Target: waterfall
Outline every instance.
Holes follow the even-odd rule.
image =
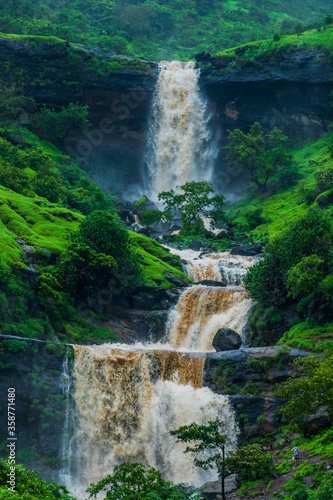
[[[88,485],[99,480],[112,472],[115,465],[123,463],[139,462],[159,469],[165,478],[178,483],[183,481],[196,487],[218,478],[216,470],[204,471],[194,466],[192,456],[184,453],[186,445],[176,441],[169,431],[191,423],[205,424],[212,420],[218,419],[223,422],[222,432],[227,436],[227,450],[235,449],[238,431],[234,416],[226,396],[214,394],[209,388],[203,388],[204,355],[161,350],[149,345],[143,349],[139,346],[123,346],[106,344],[101,346],[75,346],[75,398],[79,418],[75,436],[77,444],[77,473],[65,482],[72,493],[81,499],[85,498],[84,492]]]
[[[73,384],[73,378],[70,372],[69,355],[69,349],[68,347],[63,362],[61,378],[62,393],[65,399],[65,413],[64,426],[62,438],[61,455],[61,469],[59,473],[59,480],[60,484],[69,484],[71,480],[71,477],[74,472],[73,467],[76,462],[76,441],[72,431],[76,427],[75,418],[74,402],[72,397],[74,389]]]
[[[189,278],[195,282],[199,282],[205,280],[211,280],[223,282],[227,285],[236,286],[242,285],[242,280],[249,268],[253,266],[257,262],[257,258],[232,255],[228,252],[224,252],[208,254],[202,254],[199,252],[191,250],[178,250],[170,247],[170,252],[181,257],[182,260],[187,262],[185,271]]]
[[[190,180],[211,180],[213,155],[208,146],[209,138],[206,115],[206,104],[200,96],[198,82],[200,70],[195,69],[195,62],[184,62],[174,61],[160,63],[160,72],[153,105],[153,115],[150,129],[146,161],[148,169],[148,188],[150,198],[156,200],[159,192],[169,190]]]
[[[175,348],[206,352],[209,351],[214,351],[212,344],[214,337],[219,328],[228,327],[235,330],[241,334],[244,329],[248,313],[252,303],[244,289],[211,287],[198,285],[190,288],[183,293],[176,307],[171,313],[168,320],[169,340],[170,344]]]

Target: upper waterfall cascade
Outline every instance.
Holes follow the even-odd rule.
[[[200,70],[195,69],[195,62],[185,62],[174,61],[170,62],[161,62],[158,82],[154,100],[152,122],[150,130],[146,160],[148,171],[147,187],[150,198],[156,200],[158,193],[171,189],[188,181],[197,180],[211,180],[212,172],[212,159],[213,155],[208,146],[209,136],[207,124],[206,105],[204,99],[200,96],[198,82]]]

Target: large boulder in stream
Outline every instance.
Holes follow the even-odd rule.
[[[250,256],[255,256],[262,253],[264,245],[262,242],[256,242],[256,243],[249,245],[238,245],[233,247],[231,251],[231,255]]]
[[[213,341],[213,347],[218,351],[225,351],[236,350],[240,348],[242,344],[242,340],[240,335],[232,329],[228,328],[220,328],[216,334]]]

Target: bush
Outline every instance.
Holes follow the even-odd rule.
[[[32,500],[53,500],[57,499],[62,500],[75,500],[69,493],[65,486],[58,485],[52,481],[46,481],[39,478],[37,472],[28,470],[21,465],[15,465],[15,493],[8,492],[8,477],[10,470],[10,465],[7,460],[0,460],[0,499],[17,500],[21,499]]]
[[[288,271],[287,288],[290,292],[287,294],[295,298],[306,295],[312,292],[324,276],[324,266],[325,262],[316,255],[312,255],[305,257],[297,264]]]
[[[79,104],[70,103],[67,107],[62,107],[61,111],[57,112],[53,109],[43,108],[36,114],[31,122],[31,126],[34,132],[40,137],[52,140],[55,136],[62,145],[65,138],[69,131],[73,129],[85,130],[89,127],[88,112],[88,106],[84,106]]]
[[[328,217],[317,209],[311,209],[305,216],[294,223],[285,231],[268,244],[266,250],[265,257],[250,269],[244,279],[244,283],[246,288],[252,297],[263,305],[272,305],[280,306],[286,302],[288,294],[287,286],[288,278],[288,272],[301,261],[303,257],[315,255],[324,261],[323,269],[327,268],[329,251],[332,243],[332,227]],[[316,283],[312,280],[312,286],[316,286]],[[306,266],[305,262],[301,267]]]

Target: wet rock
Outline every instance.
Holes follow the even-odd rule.
[[[232,248],[231,253],[232,255],[251,256],[255,256],[262,253],[264,245],[262,242],[258,242],[251,245],[239,245]]]
[[[187,285],[187,283],[186,283],[176,276],[174,275],[166,275],[165,277],[169,282],[177,287],[186,287]]]
[[[204,497],[210,500],[215,500],[216,498],[220,498],[221,492],[221,479],[215,482],[209,482],[204,485],[202,490]],[[238,488],[237,482],[237,475],[233,474],[225,478],[225,493],[230,493]]]
[[[129,297],[128,298],[131,308],[135,309],[139,309],[148,310],[157,309],[164,310],[169,308],[168,297],[165,289],[158,287],[150,286],[146,285],[142,285],[136,289],[134,294]]]
[[[196,251],[200,251],[204,243],[204,240],[200,239],[190,242],[189,249]]]
[[[204,52],[198,53],[194,56],[197,62],[204,62],[209,61],[213,59],[210,53],[206,51],[202,51]]]
[[[203,280],[197,283],[200,285],[209,286],[223,287],[225,287],[228,285],[227,281],[223,281],[207,280]]]
[[[220,328],[217,332],[214,338],[213,343],[213,347],[218,351],[227,351],[236,350],[240,348],[242,344],[242,340],[240,335],[232,329],[228,328]]]

